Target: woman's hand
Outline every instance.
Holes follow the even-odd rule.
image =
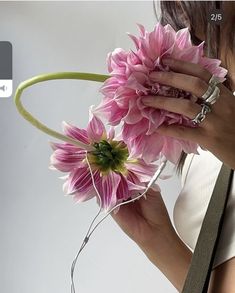
[[[165,205],[160,193],[150,188],[146,195],[146,200],[143,196],[138,200],[121,206],[117,214],[111,213],[113,218],[127,235],[136,242],[151,262],[166,276],[179,292],[181,292],[188,271],[192,256],[192,252],[190,250],[182,241],[177,234],[171,222]]]
[[[165,135],[191,141],[197,143],[202,147],[208,150],[228,166],[235,170],[235,98],[232,93],[221,83],[217,85],[220,90],[220,97],[211,107],[212,111],[206,114],[206,118],[200,123],[198,127],[194,128],[176,125],[162,126],[158,127],[158,132]],[[166,63],[163,58],[163,63],[169,65],[172,71],[170,72],[153,72],[150,76],[154,81],[190,92],[197,97],[201,97],[206,91],[212,74],[200,65],[175,59],[170,59],[172,63]],[[168,98],[160,96],[148,96],[151,98],[143,98],[143,103],[149,106],[166,110],[184,115],[192,119],[201,111],[201,106],[198,104],[186,99]]]
[[[158,236],[159,233],[175,233],[174,227],[173,227],[167,210],[161,195],[160,192],[149,189],[146,195],[146,200],[143,196],[140,199],[122,206],[115,215],[113,211],[111,214],[114,219],[126,234],[140,246],[145,247],[152,243],[154,238]]]

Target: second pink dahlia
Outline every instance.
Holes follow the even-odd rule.
[[[94,179],[95,185],[101,197],[101,207],[107,212],[117,204],[131,198],[137,197],[139,192],[143,192],[157,169],[157,164],[146,164],[142,158],[137,159],[130,154],[127,145],[121,140],[114,137],[115,134],[113,126],[107,134],[103,122],[97,117],[92,114],[89,123],[86,129],[82,129],[64,122],[64,133],[69,136],[85,144],[93,147],[93,150],[88,151],[87,155],[91,168]],[[54,151],[51,157],[51,168],[59,170],[67,173],[63,187],[65,193],[72,195],[76,202],[80,202],[89,200],[97,195],[93,185],[90,170],[86,158],[86,150],[68,143],[52,143],[51,145]],[[158,191],[159,189],[156,184],[155,187]]]

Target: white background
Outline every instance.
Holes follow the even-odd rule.
[[[53,139],[33,127],[18,114],[12,98],[0,100],[0,229],[1,233],[0,250],[0,291],[6,293],[61,293],[70,292],[70,267],[90,222],[99,208],[94,200],[75,205],[71,197],[64,197],[62,189],[62,180],[58,179],[62,173],[48,169],[49,159],[52,152],[48,142]],[[14,91],[19,82],[38,74],[59,71],[75,71],[108,74],[106,63],[107,53],[117,48],[134,49],[134,44],[125,32],[139,35],[136,23],[142,23],[148,31],[153,30],[156,21],[153,11],[152,1],[97,2],[0,2],[0,39],[12,42],[14,55]],[[173,293],[178,292],[160,271],[147,258],[134,242],[126,236],[113,220],[108,217],[93,235],[79,259],[75,275],[77,293],[99,292],[106,293],[123,293],[162,292]],[[98,104],[101,98],[98,90],[101,84],[93,82],[77,81],[51,81],[26,90],[23,95],[23,102],[32,113],[50,127],[60,131],[63,119],[80,127],[86,127],[88,120],[88,107],[92,104]],[[180,178],[175,177],[164,182],[160,181],[163,196],[172,220],[172,210],[180,189]]]

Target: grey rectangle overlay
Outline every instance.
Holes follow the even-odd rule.
[[[12,80],[12,45],[10,42],[6,41],[0,41],[0,80],[3,80],[8,79]]]

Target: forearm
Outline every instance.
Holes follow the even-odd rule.
[[[185,245],[173,229],[171,233],[167,233],[159,232],[150,244],[145,246],[139,245],[140,247],[152,263],[158,267],[159,269],[167,278],[174,286],[180,293],[182,289],[187,275],[192,256],[192,253],[189,248]]]

